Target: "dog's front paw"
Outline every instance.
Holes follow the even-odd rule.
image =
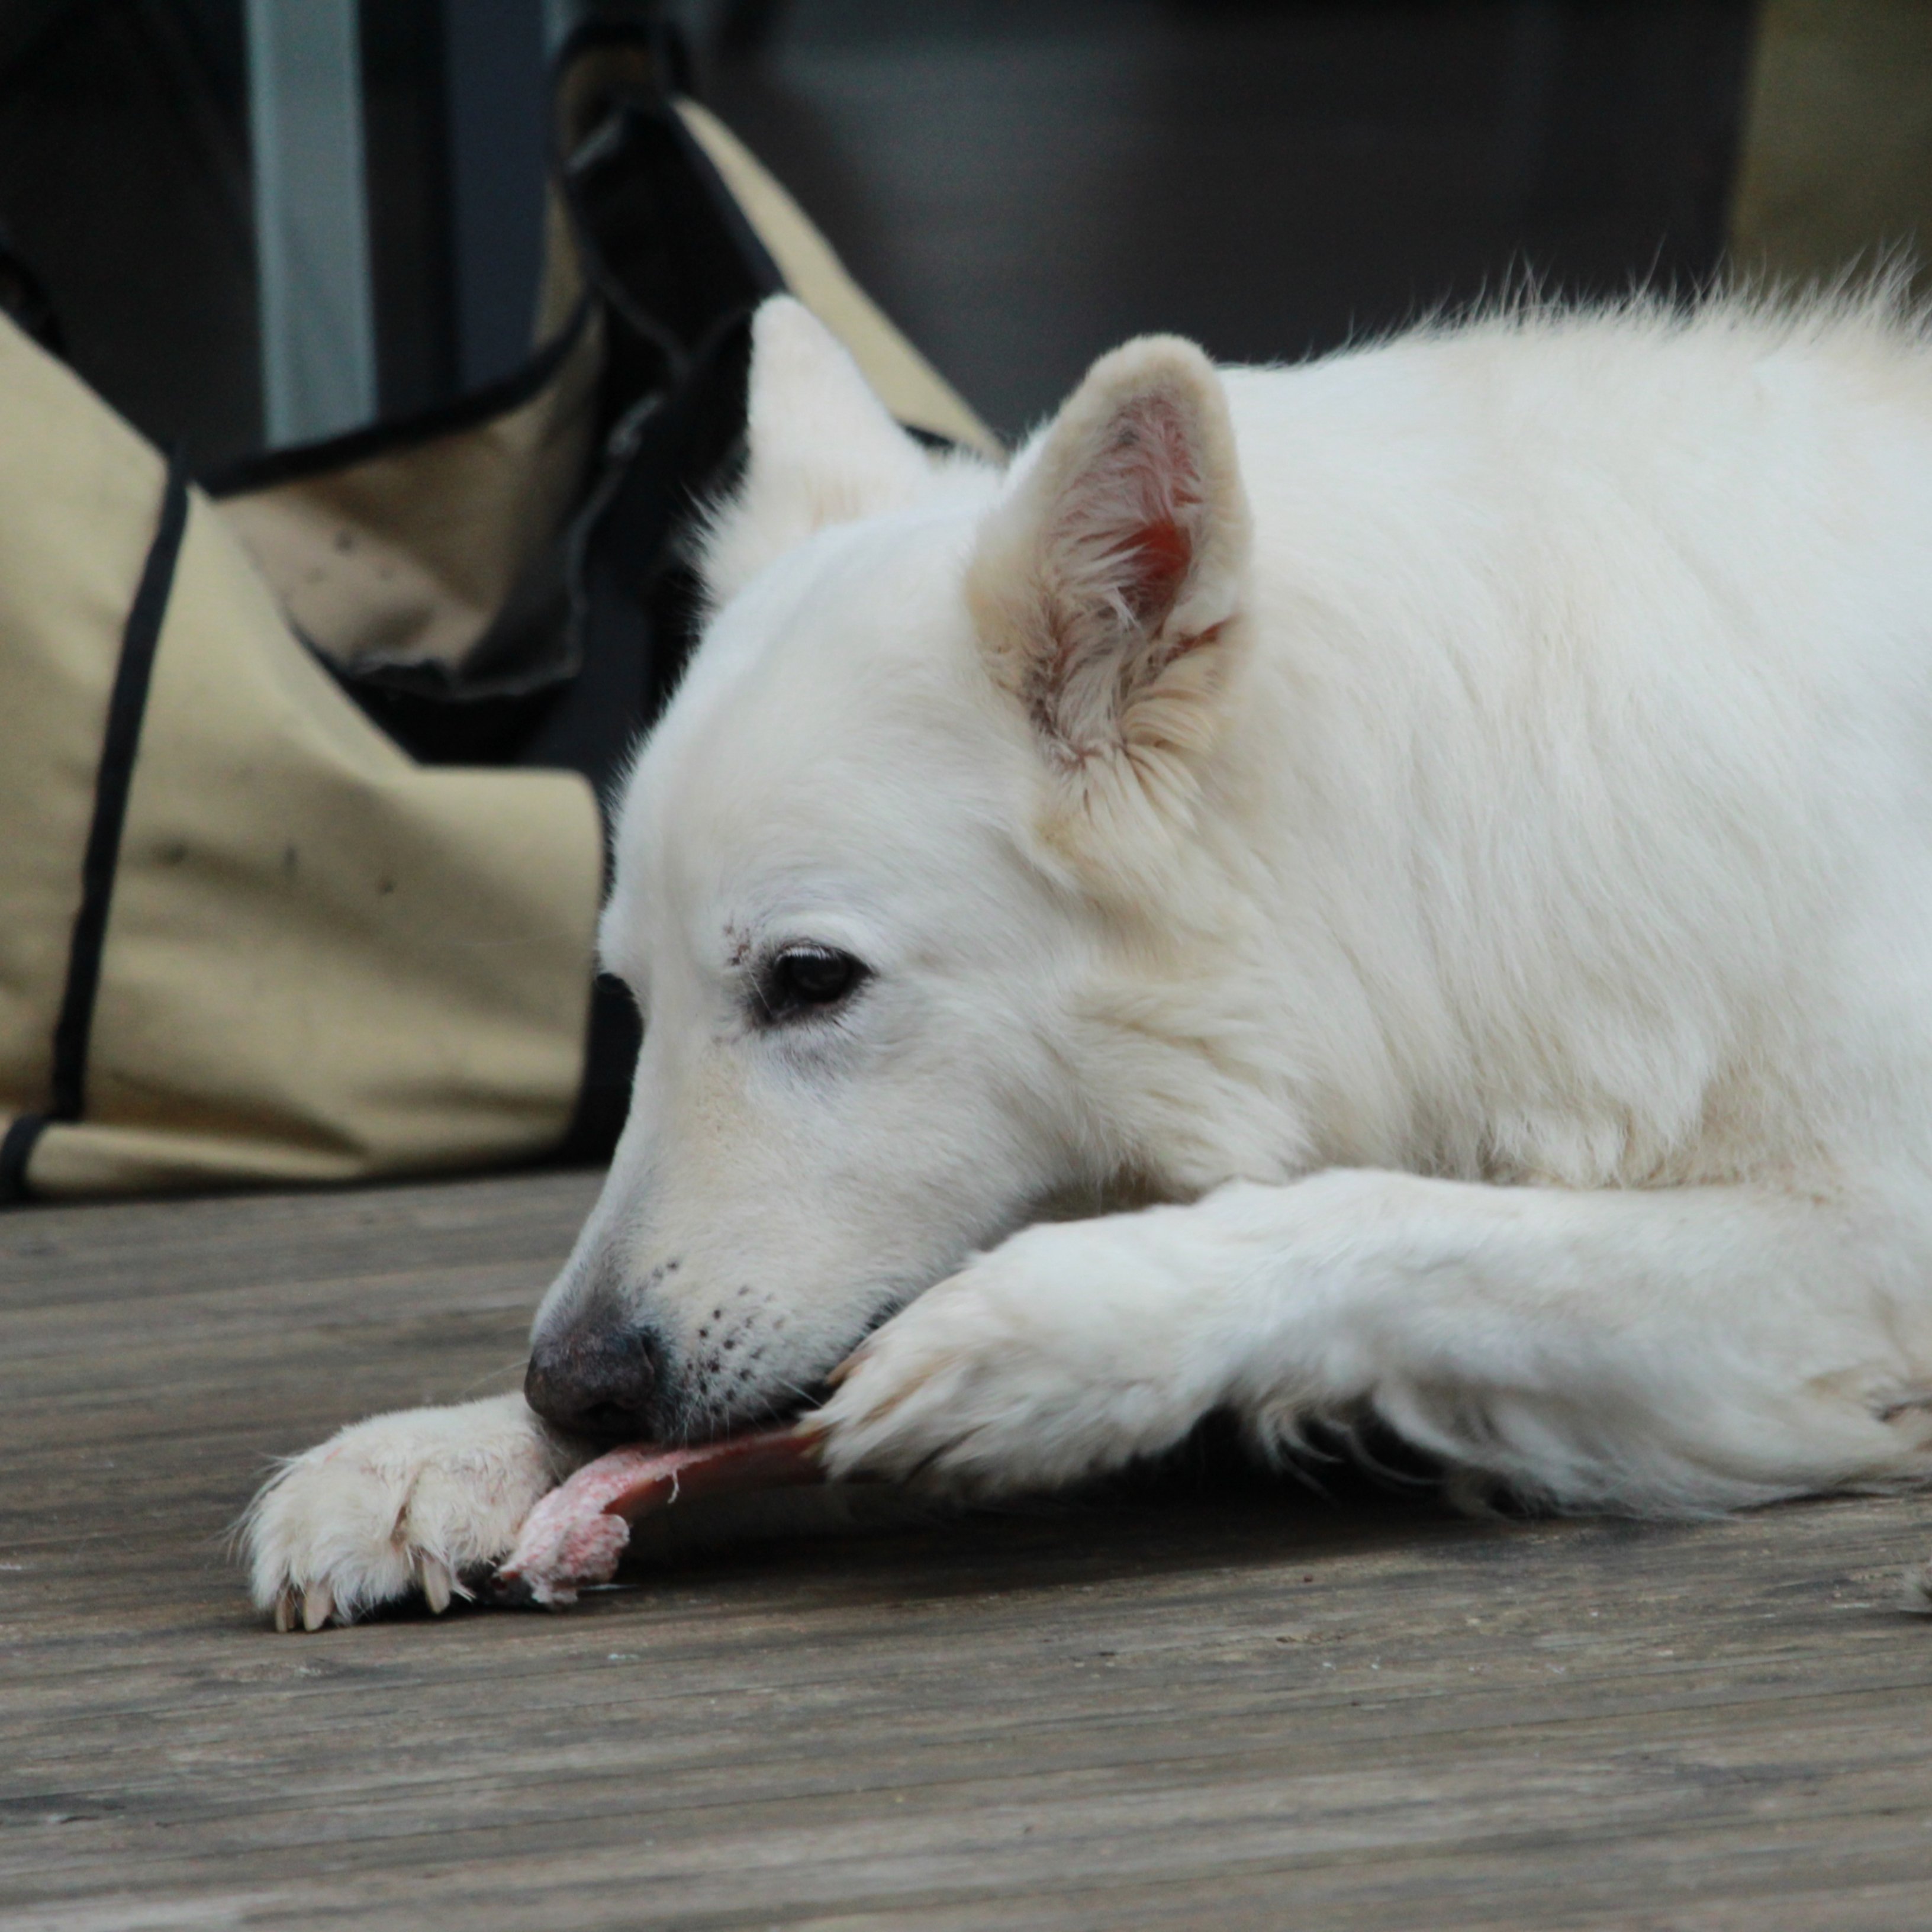
[[[453,1594],[469,1595],[465,1582],[504,1556],[534,1504],[583,1461],[585,1455],[547,1430],[519,1395],[382,1415],[350,1426],[285,1465],[255,1497],[242,1528],[255,1602],[283,1630],[350,1622],[373,1607],[419,1592],[436,1612],[446,1608]]]
[[[836,1478],[862,1474],[916,1481],[976,1495],[1059,1487],[1172,1447],[1217,1397],[1188,1316],[1185,1286],[1169,1258],[1144,1239],[1148,1216],[1136,1215],[1031,1227],[932,1288],[871,1336],[839,1371],[836,1394],[813,1419],[824,1428],[826,1466]]]

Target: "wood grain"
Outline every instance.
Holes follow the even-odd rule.
[[[1932,1547],[1932,1513],[1922,1500],[1842,1499],[1694,1526],[1472,1521],[1344,1483],[1333,1502],[1260,1481],[1177,1476],[1081,1508],[1037,1508],[878,1537],[689,1556],[565,1615],[412,1616],[302,1639],[268,1635],[250,1613],[223,1538],[268,1460],[362,1412],[511,1385],[530,1311],[595,1191],[590,1177],[554,1174],[338,1194],[28,1211],[0,1220],[0,1918],[8,1932],[184,1927],[705,1928],[1595,1928],[1876,1932],[1932,1922],[1932,1628],[1897,1609],[1897,1574]]]

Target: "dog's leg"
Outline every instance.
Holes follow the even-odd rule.
[[[1336,1170],[1280,1187],[1232,1184],[1192,1205],[1028,1228],[929,1292],[866,1342],[823,1413],[832,1470],[926,1479],[972,1492],[1060,1485],[1168,1448],[1210,1408],[1232,1406],[1262,1440],[1289,1441],[1310,1419],[1378,1414],[1416,1444],[1559,1506],[1695,1511],[1852,1483],[1932,1476],[1932,1217],[1907,1211],[1910,1189],[1827,1200],[1736,1187],[1581,1192],[1465,1184],[1392,1173]]]
[[[349,1622],[369,1609],[418,1591],[440,1612],[472,1577],[507,1552],[535,1502],[588,1459],[590,1450],[547,1428],[519,1394],[381,1415],[352,1426],[284,1466],[256,1496],[242,1527],[256,1603],[283,1628]]]

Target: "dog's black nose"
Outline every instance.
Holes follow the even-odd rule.
[[[658,1386],[658,1351],[651,1335],[640,1328],[598,1325],[568,1330],[534,1345],[526,1376],[525,1394],[531,1408],[552,1424],[604,1447],[652,1437]]]

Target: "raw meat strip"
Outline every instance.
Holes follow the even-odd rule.
[[[497,1570],[500,1594],[550,1607],[571,1604],[580,1588],[610,1580],[628,1542],[631,1522],[682,1497],[821,1482],[816,1432],[789,1425],[675,1450],[646,1444],[621,1447],[596,1459],[542,1500],[524,1522],[514,1546]]]

